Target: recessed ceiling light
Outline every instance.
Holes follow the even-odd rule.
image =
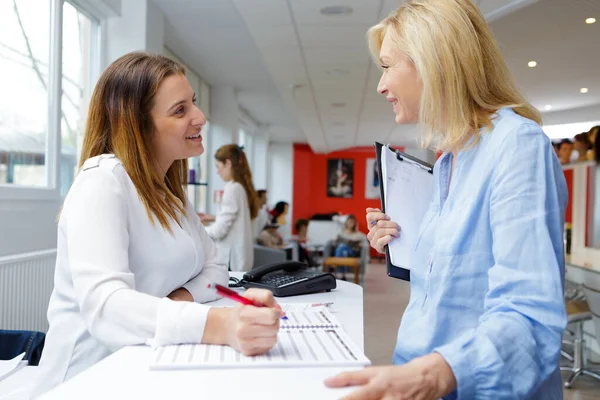
[[[537,62],[535,61],[529,61],[528,63],[528,67],[533,68],[537,66]]]
[[[594,24],[596,21],[596,19],[592,17],[588,18],[585,20],[586,24]]]
[[[552,105],[547,105],[543,108],[546,110],[551,110],[552,109]]]
[[[334,123],[333,121],[333,126],[340,127],[345,126],[345,123],[340,121],[335,121]]]
[[[350,6],[327,6],[320,9],[320,13],[327,16],[345,16],[350,14],[354,11],[353,10]]]
[[[582,94],[588,93],[588,88],[581,88],[580,91]]]
[[[331,105],[333,108],[342,108],[346,106],[346,103],[340,102],[335,102],[331,103]]]

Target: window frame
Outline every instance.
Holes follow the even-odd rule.
[[[15,184],[0,184],[0,199],[13,200],[40,200],[55,201],[60,198],[60,168],[61,146],[62,79],[62,66],[63,10],[64,4],[68,3],[92,21],[91,38],[91,59],[90,64],[91,68],[88,85],[93,86],[100,75],[101,63],[105,53],[104,48],[103,22],[105,18],[87,7],[83,0],[48,0],[50,8],[50,27],[49,31],[50,43],[49,49],[48,92],[48,126],[45,155],[46,185],[40,187]],[[77,148],[78,154],[78,159],[81,152]]]

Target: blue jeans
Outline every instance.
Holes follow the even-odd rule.
[[[345,243],[341,243],[336,247],[334,255],[336,257],[357,257],[360,255]],[[348,267],[340,267],[341,270],[344,274],[349,271]]]

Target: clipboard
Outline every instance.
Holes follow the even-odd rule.
[[[386,213],[385,195],[383,169],[382,166],[382,158],[381,154],[383,149],[387,147],[395,153],[396,157],[399,162],[409,162],[418,166],[433,176],[433,167],[432,165],[391,147],[390,146],[386,146],[379,142],[375,142],[376,156],[376,160],[378,168],[378,173],[380,185],[380,196],[382,211]],[[386,267],[388,276],[406,281],[410,281],[410,269],[395,265],[392,263],[390,253],[389,246],[385,245]]]

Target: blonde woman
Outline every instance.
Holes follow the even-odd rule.
[[[376,367],[340,375],[325,382],[330,386],[363,385],[347,399],[524,399],[562,399],[562,382],[558,364],[563,330],[566,324],[563,294],[564,259],[562,233],[567,194],[563,173],[548,138],[540,127],[540,115],[518,92],[487,23],[475,5],[469,0],[410,0],[368,31],[370,47],[383,72],[377,90],[392,103],[397,124],[419,123],[423,130],[421,138],[424,145],[444,152],[435,166],[435,189],[421,226],[411,265],[410,300],[401,322],[392,366]],[[377,209],[366,209],[370,243],[378,251],[402,233],[400,227]]]
[[[269,291],[246,292],[246,296],[269,307],[214,308],[200,303],[216,300],[216,295],[206,287],[208,283],[228,284],[228,272],[185,195],[182,184],[187,174],[187,158],[203,154],[202,131],[206,118],[195,105],[195,96],[186,78],[182,66],[163,56],[145,53],[129,53],[114,61],[102,74],[94,90],[90,105],[81,158],[81,169],[66,198],[59,220],[55,284],[48,308],[49,329],[39,368],[39,379],[34,392],[36,396],[73,377],[122,347],[136,344],[165,345],[183,343],[208,343],[229,345],[248,355],[267,352],[276,342],[280,312]]]

